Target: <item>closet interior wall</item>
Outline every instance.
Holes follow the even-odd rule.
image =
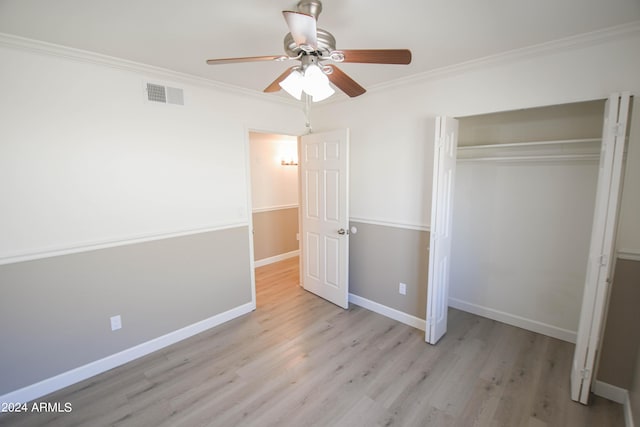
[[[450,306],[575,343],[581,306],[594,208],[603,120],[604,104],[603,100],[561,105],[460,118],[458,153],[454,199],[453,236],[451,259]]]

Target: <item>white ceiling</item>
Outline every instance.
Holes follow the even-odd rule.
[[[257,91],[261,91],[288,66],[282,63],[250,63],[210,66],[205,64],[205,59],[212,58],[283,54],[282,42],[287,29],[281,11],[295,9],[296,0],[74,0],[0,0],[0,32],[82,49],[190,74]],[[360,0],[324,0],[318,26],[329,31],[337,38],[337,49],[408,48],[413,52],[413,62],[407,66],[391,65],[343,64],[341,68],[366,88],[430,70],[516,49],[640,20],[640,0],[406,0],[402,1]]]

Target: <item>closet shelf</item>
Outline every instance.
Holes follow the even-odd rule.
[[[558,161],[562,162],[575,161],[598,161],[600,155],[594,154],[582,154],[564,155],[561,154],[557,155],[541,155],[519,156],[499,156],[491,157],[487,156],[467,158],[459,158],[456,162],[463,163],[488,162],[537,162],[544,161],[542,162]]]
[[[506,148],[543,146],[555,145],[574,144],[583,144],[596,142],[600,142],[602,138],[586,138],[584,139],[553,140],[545,141],[532,141],[515,143],[495,144],[485,144],[466,146],[458,146],[457,150],[462,151],[478,149],[485,149]]]

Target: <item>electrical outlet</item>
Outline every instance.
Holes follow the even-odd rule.
[[[112,331],[114,331],[122,328],[122,323],[121,316],[119,315],[117,315],[110,318],[111,328]]]
[[[399,293],[402,295],[406,295],[406,286],[408,286],[404,283],[400,282],[399,285]]]

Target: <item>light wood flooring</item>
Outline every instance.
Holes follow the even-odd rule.
[[[286,426],[537,426],[624,426],[622,406],[594,396],[589,407],[569,400],[569,372],[574,345],[456,310],[450,309],[448,332],[436,347],[425,344],[423,332],[353,305],[349,310],[341,309],[301,289],[298,285],[297,257],[257,269],[257,310],[199,335],[41,399],[53,402],[72,402],[73,412],[66,414],[35,414],[0,417],[0,425],[9,426]]]

